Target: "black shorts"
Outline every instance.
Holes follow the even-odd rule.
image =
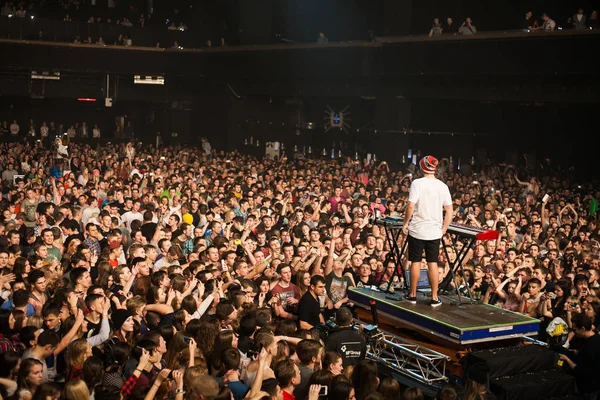
[[[425,257],[427,262],[437,262],[439,254],[440,239],[430,240],[423,240],[415,238],[409,235],[408,238],[408,260],[411,262],[421,262],[423,257],[423,251],[425,251]]]

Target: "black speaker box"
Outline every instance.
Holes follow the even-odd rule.
[[[497,398],[497,400],[546,400],[554,398],[561,398],[576,392],[575,378],[561,370],[555,369],[553,370],[541,371],[533,373],[529,373],[495,379],[490,382],[490,390]]]
[[[472,365],[482,363],[486,364],[490,368],[489,379],[493,379],[506,376],[510,376],[553,369],[557,366],[558,354],[548,348],[538,345],[530,344],[528,345],[523,345],[475,351],[468,353],[465,360],[467,369]]]

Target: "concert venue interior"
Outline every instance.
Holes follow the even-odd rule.
[[[598,3],[490,2],[459,0],[0,0],[0,285],[0,397],[6,399],[270,399],[528,399],[597,399],[600,395],[600,335],[600,230],[597,220],[599,193],[596,169],[600,69],[593,55],[599,45]]]

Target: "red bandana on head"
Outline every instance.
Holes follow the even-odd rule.
[[[439,162],[438,161],[435,157],[429,155],[424,157],[420,160],[420,168],[426,173],[435,173],[436,170]]]

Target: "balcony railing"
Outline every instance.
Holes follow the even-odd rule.
[[[133,46],[148,47],[160,47],[167,48],[172,47],[175,41],[184,48],[200,48],[207,47],[207,40],[213,39],[213,46],[218,46],[218,33],[213,32],[213,27],[209,25],[195,25],[193,29],[184,31],[176,30],[168,30],[166,26],[129,27],[121,25],[102,23],[93,23],[55,20],[40,18],[25,18],[2,16],[0,20],[0,38],[6,39],[29,40],[40,40],[54,42],[72,43],[77,39],[82,43],[87,43],[88,36],[95,45],[100,36],[107,45],[113,45],[117,42],[120,35],[127,35],[131,40]]]

